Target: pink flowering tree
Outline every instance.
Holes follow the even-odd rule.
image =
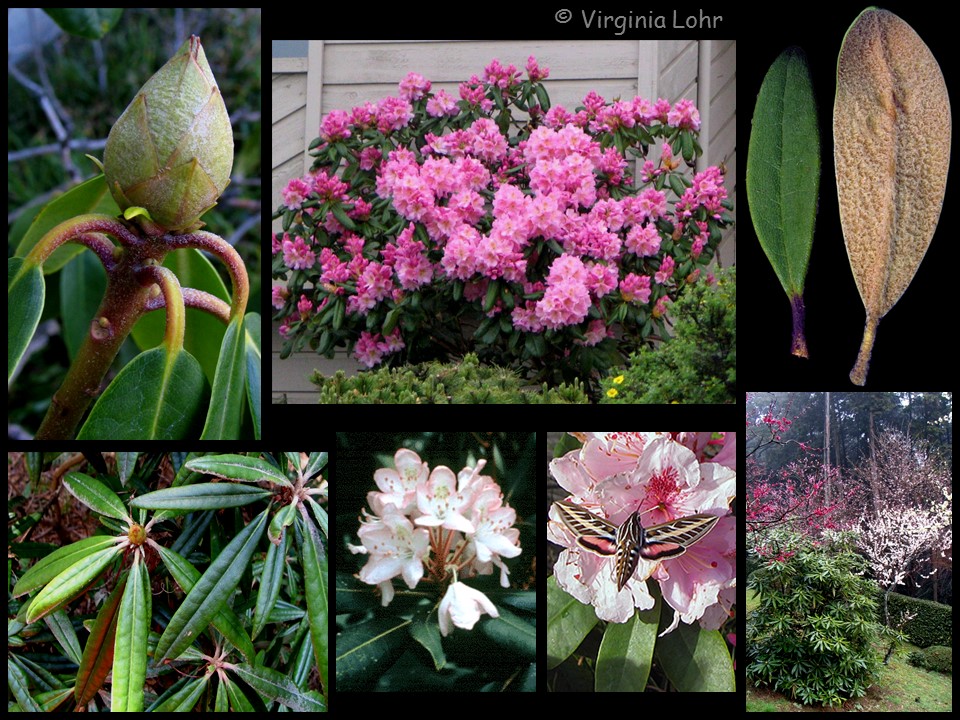
[[[638,512],[643,519],[645,541],[633,538],[641,546],[622,548],[639,556],[632,572],[624,581],[618,580],[621,563],[621,533],[616,534],[617,553],[605,545],[602,536],[577,531],[578,522],[568,523],[556,502],[551,508],[547,539],[565,548],[557,560],[548,587],[548,659],[552,667],[572,653],[599,619],[608,623],[597,664],[596,689],[638,690],[646,684],[651,651],[673,660],[663,663],[668,676],[683,690],[733,690],[732,659],[719,630],[735,628],[736,578],[736,519],[730,512],[736,492],[736,433],[601,433],[571,433],[583,441],[582,447],[552,461],[549,471],[568,495],[563,505],[573,504],[617,528]],[[686,534],[658,543],[651,527],[673,528],[676,521],[689,516],[717,518],[708,533],[695,539]],[[714,672],[710,680],[686,675],[687,664],[694,664],[690,648],[703,644],[695,665],[712,664]],[[564,610],[572,599],[591,607],[589,612]],[[633,659],[624,671],[623,654]],[[682,666],[685,673],[671,672]]]
[[[325,355],[346,344],[363,364],[372,367],[388,359],[415,361],[476,351],[482,358],[521,366],[544,377],[586,377],[623,360],[625,353],[666,334],[666,312],[687,284],[712,281],[706,268],[730,219],[723,173],[714,166],[692,176],[687,172],[701,152],[697,139],[701,117],[691,101],[638,98],[609,102],[592,91],[574,111],[551,104],[543,82],[549,72],[530,57],[524,74],[495,60],[459,88],[459,97],[432,88],[430,81],[413,72],[400,82],[398,95],[326,115],[312,148],[316,159],[308,175],[289,181],[275,217],[282,219],[283,232],[273,236],[273,278],[284,278],[287,286],[274,288],[273,303],[285,340],[284,355],[306,344]],[[638,158],[638,177],[631,171]]]
[[[417,655],[406,662],[421,668],[412,674],[400,669],[398,677],[410,675],[410,689],[424,689],[421,684],[424,659],[437,671],[445,667],[448,652],[472,646],[487,647],[491,641],[501,646],[502,667],[492,674],[500,676],[516,659],[524,669],[536,657],[535,590],[519,591],[519,585],[532,582],[524,571],[533,552],[520,538],[517,514],[494,475],[511,455],[510,446],[537,446],[534,434],[513,440],[494,439],[494,457],[469,460],[459,471],[426,459],[431,453],[450,458],[450,439],[469,442],[471,434],[449,434],[445,452],[433,453],[402,448],[374,471],[358,524],[355,504],[351,514],[340,519],[353,525],[357,534],[344,544],[351,555],[344,554],[340,568],[356,566],[356,573],[342,572],[337,581],[337,614],[363,610],[338,637],[338,681],[342,690],[373,686],[378,678],[370,670],[385,671],[414,640]],[[460,657],[458,674],[435,680],[439,683],[463,680],[472,660]],[[391,634],[374,659],[367,657],[365,647],[385,634]],[[352,433],[341,439],[341,446],[367,436]],[[488,682],[492,676],[485,668],[482,673]],[[339,456],[350,458],[349,450]]]

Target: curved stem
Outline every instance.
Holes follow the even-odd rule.
[[[107,288],[100,306],[60,388],[52,398],[50,407],[36,435],[36,439],[69,439],[74,437],[80,421],[92,401],[99,393],[101,383],[124,341],[143,312],[153,286],[152,282],[143,285],[137,277],[137,272],[151,261],[160,263],[169,249],[161,243],[144,242],[124,228],[110,227],[116,225],[115,221],[98,216],[80,216],[88,218],[84,223],[69,221],[57,227],[72,226],[68,237],[66,229],[53,236],[49,233],[40,243],[45,245],[62,244],[64,238],[77,236],[79,224],[88,224],[87,232],[104,231],[126,236],[125,247],[119,249],[119,256],[108,274]],[[34,249],[39,257],[48,257],[50,252]]]
[[[215,317],[226,325],[230,323],[230,305],[219,298],[209,293],[192,288],[181,288],[182,292],[184,305],[188,308],[192,308],[206,312]],[[165,308],[166,304],[164,297],[160,294],[147,300],[145,311],[150,311]]]
[[[134,245],[139,243],[140,239],[118,220],[105,215],[95,214],[81,215],[61,223],[46,233],[29,252],[24,261],[40,265],[58,248],[63,244],[77,239],[88,233],[105,233],[115,236],[123,245]]]
[[[108,273],[117,265],[117,253],[118,249],[108,238],[104,233],[85,233],[69,241],[84,245],[94,253],[100,260],[105,269]]]
[[[183,235],[165,235],[162,240],[169,245],[171,249],[180,248],[193,248],[205,250],[217,256],[224,262],[231,277],[233,287],[231,311],[231,319],[238,316],[242,316],[246,308],[249,292],[249,283],[245,267],[241,258],[234,248],[217,235],[206,231],[198,231]]]
[[[182,349],[185,329],[185,313],[183,297],[178,279],[174,273],[167,268],[157,265],[149,264],[138,271],[138,278],[143,282],[145,277],[159,286],[164,297],[166,310],[166,327],[164,343],[171,354],[178,352]]]

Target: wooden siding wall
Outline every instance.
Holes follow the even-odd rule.
[[[696,101],[703,121],[701,143],[705,149],[704,166],[724,162],[728,168],[729,190],[736,207],[736,42],[672,40],[668,41],[459,41],[387,41],[381,42],[311,41],[308,58],[285,58],[273,60],[272,173],[272,207],[281,202],[281,190],[290,179],[302,175],[311,163],[306,148],[318,133],[320,118],[332,109],[345,109],[397,93],[397,83],[409,72],[417,72],[433,82],[433,90],[443,88],[456,97],[458,84],[481,71],[494,58],[522,69],[531,54],[551,71],[546,83],[553,105],[561,104],[572,110],[591,89],[606,98],[663,97],[673,102],[683,97]],[[306,352],[282,362],[278,360],[279,343],[274,322],[273,395],[286,394],[289,402],[316,402],[316,393],[305,377],[325,359]],[[721,247],[720,260],[724,266],[735,264],[735,228],[729,230]],[[698,72],[704,64],[704,76],[698,85]],[[337,363],[350,367],[350,361],[340,358]]]

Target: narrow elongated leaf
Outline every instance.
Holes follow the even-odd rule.
[[[245,338],[246,375],[246,385],[248,405],[253,420],[255,439],[259,440],[261,436],[261,323],[259,313],[248,313],[244,318]]]
[[[202,693],[206,689],[210,675],[204,675],[190,681],[162,702],[150,708],[150,712],[190,712],[195,706]]]
[[[43,310],[45,289],[41,267],[33,264],[25,265],[23,258],[8,258],[8,382],[25,351],[35,331]]]
[[[210,403],[201,439],[211,440],[222,439],[239,439],[243,405],[246,398],[246,386],[245,379],[246,369],[245,346],[246,335],[243,328],[243,319],[239,316],[230,322],[224,335],[212,390]]]
[[[270,668],[240,664],[231,668],[235,673],[255,690],[262,695],[278,702],[296,711],[307,712],[322,712],[326,710],[325,703],[313,692],[300,690],[289,678],[277,671]]]
[[[71,621],[65,612],[61,611],[57,611],[46,616],[44,620],[51,632],[57,640],[64,652],[65,656],[74,662],[79,664],[81,657],[81,652],[78,638]]]
[[[81,473],[72,472],[67,474],[63,482],[68,491],[81,502],[91,509],[100,514],[120,520],[125,520],[129,518],[123,503],[115,493],[100,481]]]
[[[165,345],[140,354],[120,371],[96,403],[78,435],[79,440],[122,439],[136,440],[151,439],[182,439],[191,435],[197,418],[205,405],[207,391],[203,373],[197,361],[185,350],[171,357]]]
[[[18,597],[45,585],[71,566],[103,549],[108,548],[116,544],[115,537],[96,536],[81,540],[53,551],[34,565],[22,576],[13,589],[13,596]]]
[[[268,512],[264,511],[237,535],[218,556],[184,600],[168,624],[157,645],[154,657],[158,663],[167,657],[176,657],[193,642],[206,627],[236,588],[263,532]]]
[[[808,357],[804,333],[803,292],[812,243],[817,205],[820,170],[820,147],[816,105],[810,73],[804,52],[798,48],[789,48],[773,63],[762,84],[755,108],[747,161],[747,191],[751,215],[758,238],[791,303],[793,311],[793,329],[792,354],[802,357]]]
[[[264,627],[268,618],[276,603],[282,582],[287,548],[289,544],[290,533],[284,533],[278,544],[270,544],[263,566],[253,622],[252,636],[256,637]]]
[[[861,386],[865,382],[878,323],[901,297],[913,279],[936,230],[944,198],[951,146],[951,112],[947,89],[942,72],[930,50],[909,24],[887,10],[871,7],[860,14],[846,33],[839,57],[834,112],[834,150],[841,223],[848,257],[866,312],[865,333],[851,380]]]
[[[117,464],[120,477],[121,485],[126,486],[127,482],[134,472],[139,452],[117,452],[116,455]]]
[[[242,506],[271,495],[270,490],[233,483],[200,483],[197,484],[159,490],[145,494],[134,499],[130,503],[132,507],[152,509],[171,509],[188,511],[210,509],[217,509]]]
[[[152,614],[152,601],[147,570],[138,553],[134,560],[120,606],[116,632],[113,670],[112,712],[139,712],[143,710],[144,690],[145,685],[149,627],[150,618]]]
[[[186,464],[187,468],[198,472],[223,478],[239,480],[245,482],[253,482],[266,481],[291,487],[292,485],[283,472],[268,462],[256,457],[228,454],[224,455],[213,455],[191,459]]]
[[[212,621],[213,625],[244,654],[247,659],[252,661],[255,655],[253,644],[240,619],[229,606],[223,605]],[[174,579],[186,593],[190,592],[202,575],[190,562],[174,551],[159,546],[159,551],[164,563],[170,571]]]
[[[92,627],[79,665],[75,687],[75,696],[78,707],[86,705],[98,692],[111,668],[114,654],[116,628],[120,604],[129,574],[124,572],[117,586],[102,605]]]
[[[71,599],[83,591],[85,587],[106,569],[122,552],[118,545],[113,545],[92,554],[73,564],[50,581],[31,603],[27,613],[27,622],[32,623]]]
[[[306,517],[300,517],[300,524],[302,543],[302,557],[304,572],[304,593],[306,597],[310,632],[322,687],[327,693],[328,663],[328,567],[326,553],[317,528]]]

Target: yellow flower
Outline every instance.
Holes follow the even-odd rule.
[[[606,395],[611,398],[617,397],[618,393],[618,392],[615,388],[611,388],[607,391]]]

